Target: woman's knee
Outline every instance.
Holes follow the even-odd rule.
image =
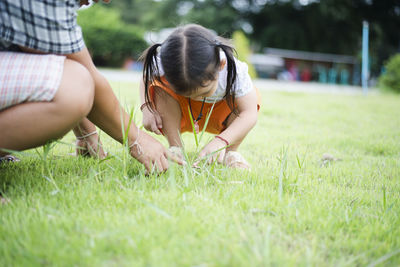
[[[92,107],[94,98],[94,88],[95,86],[94,81],[89,71],[84,66],[77,62],[72,60],[66,59],[64,65],[64,69],[60,85],[54,99],[57,109],[59,109],[63,112],[67,112],[71,115],[74,115],[80,117],[85,117],[90,111]]]

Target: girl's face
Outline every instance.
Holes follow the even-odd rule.
[[[216,90],[218,85],[218,78],[213,81],[210,81],[207,86],[203,87],[200,88],[191,94],[186,96],[194,100],[201,101],[205,98],[208,97],[212,96]]]
[[[191,94],[185,96],[194,100],[201,101],[205,98],[208,97],[212,96],[215,92],[217,88],[218,85],[219,73],[217,73],[216,78],[214,81],[210,81],[205,87],[201,87],[197,90]],[[226,63],[226,60],[224,59],[220,61],[219,71],[221,71],[223,69]]]

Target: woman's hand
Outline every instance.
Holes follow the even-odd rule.
[[[154,109],[153,113],[149,108],[148,106],[145,106],[142,111],[143,113],[143,117],[142,122],[145,129],[149,131],[153,132],[159,135],[162,135],[160,129],[162,129],[162,120],[160,114],[156,111]]]
[[[226,145],[223,141],[217,138],[214,138],[210,143],[205,146],[199,154],[199,157],[195,165],[198,165],[198,162],[203,159],[206,159],[208,163],[212,163],[216,160],[220,163],[222,163],[224,158],[226,149],[225,150]]]
[[[163,172],[167,170],[169,166],[169,159],[181,165],[183,164],[183,161],[169,152],[162,144],[152,137],[139,129],[137,138],[135,143],[131,144],[130,149],[130,154],[145,166],[147,173],[159,172]]]

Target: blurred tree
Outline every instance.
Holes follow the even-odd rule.
[[[380,77],[379,81],[380,85],[383,89],[387,89],[400,93],[400,54],[396,54],[395,56],[391,57],[388,61],[385,66],[385,73],[383,73]]]
[[[257,77],[257,75],[256,71],[254,67],[250,62],[249,59],[250,53],[251,55],[250,45],[249,41],[245,35],[242,31],[235,31],[232,38],[233,40],[234,45],[238,55],[238,59],[248,64],[248,71],[252,79]]]
[[[215,30],[218,34],[226,37],[230,37],[234,31],[240,29],[240,22],[241,20],[240,15],[236,9],[232,6],[233,1],[229,0],[205,0],[201,1],[197,0],[190,1],[186,1],[186,5],[193,5],[183,16],[183,21],[186,22],[198,23],[205,27]]]
[[[400,35],[398,30],[400,26],[400,0],[325,0],[302,5],[296,0],[289,1],[269,1],[256,12],[247,14],[248,19],[253,27],[252,39],[260,43],[262,47],[268,46],[272,47],[319,52],[359,55],[361,48],[361,39],[362,21],[367,20],[370,24],[370,49],[372,60],[372,71],[377,76],[383,61],[400,49]]]
[[[121,19],[119,13],[115,10],[111,10],[99,5],[94,5],[93,7],[85,9],[79,11],[78,23],[82,28],[85,43],[91,54],[96,65],[103,66],[111,66],[120,67],[126,58],[137,58],[140,53],[145,49],[147,45],[143,38],[144,31],[135,26],[125,24]]]
[[[303,6],[294,4],[298,1],[291,1],[289,2],[280,2],[272,4],[267,4],[257,13],[248,18],[252,23],[254,29],[252,38],[257,40],[265,46],[290,49],[303,50],[318,52],[349,54],[357,52],[359,32],[354,28],[354,23],[342,18],[346,15],[341,11],[330,12],[330,9],[321,3],[313,3]],[[329,12],[324,12],[326,8]],[[358,26],[360,29],[361,23]]]
[[[121,14],[121,17],[123,21],[129,24],[134,24],[139,25],[144,28],[148,30],[154,30],[161,29],[167,27],[174,27],[180,23],[181,19],[177,12],[178,8],[182,1],[170,0],[165,1],[155,0],[118,0],[111,3],[113,4],[106,6],[110,8],[118,9]]]
[[[400,0],[119,0],[112,3],[109,7],[119,9],[125,23],[133,23],[147,30],[155,30],[167,27],[174,27],[184,23],[198,23],[208,28],[214,29],[219,34],[229,38],[235,30],[242,30],[250,37],[252,46],[262,48],[267,46],[281,48],[321,52],[359,55],[361,47],[361,40],[362,20],[370,21],[370,47],[373,71],[377,72],[385,59],[400,49]]]
[[[214,30],[220,34],[224,34],[230,36],[235,29],[240,29],[240,14],[238,17],[238,11],[234,6],[234,1],[230,0],[120,0],[112,3],[109,7],[120,10],[123,20],[128,23],[139,24],[148,30],[153,30],[168,27],[175,27],[184,23],[197,23]]]

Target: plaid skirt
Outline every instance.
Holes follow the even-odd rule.
[[[60,85],[62,76],[65,57],[54,55],[40,55],[23,53],[9,52],[0,52],[0,110],[25,102],[34,102],[51,101],[54,97]]]

